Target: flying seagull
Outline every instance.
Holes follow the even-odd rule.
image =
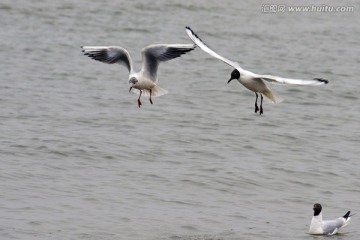
[[[255,114],[259,111],[260,115],[263,114],[263,109],[262,104],[264,95],[273,102],[277,103],[281,101],[279,97],[266,86],[265,81],[268,82],[280,84],[310,85],[318,85],[327,84],[329,81],[321,78],[315,78],[310,80],[296,79],[285,78],[271,75],[265,75],[257,74],[247,70],[243,69],[238,63],[221,56],[208,47],[191,28],[187,26],[186,31],[191,40],[204,51],[234,68],[231,74],[231,78],[226,82],[229,83],[236,78],[243,86],[252,91],[255,92],[256,97],[255,106]],[[257,102],[258,100],[258,93],[260,94],[261,100],[259,109]]]
[[[190,44],[157,44],[155,45],[150,45],[142,49],[141,53],[142,55],[142,67],[139,72],[135,72],[132,60],[128,51],[122,47],[116,46],[82,46],[82,52],[86,55],[95,60],[102,61],[100,62],[111,64],[117,63],[125,66],[129,72],[129,86],[130,84],[129,92],[139,93],[138,102],[139,109],[142,104],[140,100],[141,95],[149,96],[150,103],[153,104],[152,97],[160,96],[166,94],[168,91],[158,86],[157,73],[158,67],[160,62],[164,62],[178,57],[194,49],[196,45]]]
[[[322,220],[322,207],[319,203],[315,203],[313,208],[314,212],[314,216],[312,218],[309,231],[309,234],[318,235],[332,235],[336,234],[339,230],[349,224],[352,215],[350,215],[350,211],[349,211],[343,216],[333,220]]]

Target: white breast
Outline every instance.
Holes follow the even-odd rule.
[[[252,91],[257,92],[264,92],[267,88],[264,82],[260,79],[254,79],[252,76],[248,75],[241,75],[239,82],[245,86],[243,87],[245,87]]]
[[[138,89],[141,90],[146,89],[150,89],[154,87],[155,86],[157,85],[152,81],[147,79],[142,79],[133,87]]]
[[[313,216],[313,217],[311,221],[309,232],[311,234],[323,234],[324,232],[323,233],[322,222],[322,218],[321,218],[318,216]]]

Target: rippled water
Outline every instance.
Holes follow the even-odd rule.
[[[334,218],[342,215],[348,210],[359,213],[360,185],[359,173],[360,119],[358,66],[360,29],[358,24],[360,4],[356,1],[348,1],[345,5],[356,7],[352,13],[262,13],[263,4],[292,4],[287,1],[267,2],[243,1],[100,1],[5,1],[0,2],[1,23],[0,140],[0,205],[1,209],[0,232],[1,239],[222,239],[313,239],[307,233],[314,203],[322,202],[325,218]],[[226,84],[232,69],[198,49],[180,58],[161,65],[159,71],[159,85],[170,93],[155,99],[152,106],[144,97],[142,109],[138,109],[135,95],[128,93],[127,72],[123,67],[103,64],[84,57],[80,51],[80,45],[119,45],[128,48],[138,68],[141,64],[140,48],[152,43],[191,43],[183,28],[190,25],[215,51],[239,62],[245,68],[256,72],[303,78],[322,77],[330,80],[330,85],[315,87],[269,86],[286,100],[276,105],[265,102],[263,117],[253,113],[254,95],[237,83]],[[356,214],[343,234],[331,239],[358,239],[360,218]],[[318,4],[335,4],[317,0]]]

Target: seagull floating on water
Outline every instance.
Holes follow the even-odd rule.
[[[129,83],[130,87],[129,92],[139,93],[138,103],[139,109],[142,104],[140,100],[141,95],[149,96],[150,103],[153,104],[152,97],[160,96],[166,94],[168,91],[158,86],[157,73],[158,67],[160,62],[164,62],[178,57],[194,49],[196,45],[190,44],[158,44],[154,45],[150,45],[142,49],[142,69],[138,72],[134,72],[133,63],[129,53],[126,49],[118,46],[82,46],[82,52],[86,55],[95,60],[110,64],[118,63],[125,66],[129,72]]]
[[[231,77],[228,81],[229,84],[233,79],[237,79],[243,86],[252,91],[255,92],[256,97],[255,106],[255,114],[259,111],[260,115],[263,114],[263,109],[262,104],[264,95],[273,102],[277,103],[282,100],[274,94],[266,85],[264,81],[281,84],[309,85],[318,85],[327,84],[329,81],[321,78],[315,78],[310,80],[296,79],[285,78],[271,75],[262,75],[251,72],[242,68],[238,63],[221,56],[208,47],[191,28],[187,26],[186,31],[191,40],[204,51],[216,58],[235,68],[231,73]],[[258,93],[260,94],[261,100],[259,109],[257,102],[258,100]]]
[[[351,218],[350,211],[348,211],[345,215],[334,220],[327,220],[323,221],[322,218],[322,207],[319,203],[315,203],[313,208],[314,212],[314,216],[312,218],[309,231],[309,234],[318,235],[332,235],[336,234],[339,230],[349,224]]]

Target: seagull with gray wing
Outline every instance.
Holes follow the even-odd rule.
[[[350,215],[350,211],[347,212],[344,216],[337,218],[333,220],[323,220],[322,217],[322,208],[321,204],[317,203],[313,206],[314,214],[311,221],[309,232],[309,234],[318,235],[333,235],[337,233],[338,231],[344,227],[349,224],[352,215]]]
[[[82,46],[82,52],[86,55],[95,60],[102,61],[100,62],[111,64],[117,63],[125,66],[129,72],[129,86],[130,84],[129,92],[139,93],[138,102],[139,109],[142,104],[140,98],[142,95],[149,96],[150,103],[153,104],[152,97],[160,96],[166,94],[168,91],[158,86],[157,71],[160,62],[164,62],[178,57],[194,49],[196,45],[190,44],[156,44],[154,45],[150,45],[142,49],[142,67],[139,72],[135,72],[132,60],[128,51],[122,47],[116,46]]]
[[[221,56],[208,47],[200,38],[191,28],[187,26],[186,31],[190,39],[198,46],[204,51],[213,57],[218,59],[222,61],[235,69],[231,72],[231,77],[227,83],[229,83],[235,79],[239,81],[243,86],[250,90],[254,92],[256,96],[255,107],[255,114],[259,111],[260,115],[263,114],[263,109],[262,104],[264,95],[270,100],[275,103],[281,102],[281,98],[277,97],[275,93],[268,88],[265,83],[266,82],[281,84],[308,85],[318,85],[327,84],[329,81],[321,78],[307,79],[294,79],[286,78],[270,75],[265,75],[257,74],[247,70],[243,69],[238,63]],[[261,100],[259,109],[257,102],[258,100],[258,93],[260,94]]]

